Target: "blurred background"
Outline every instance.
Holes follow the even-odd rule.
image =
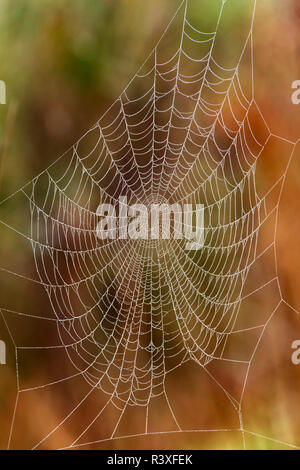
[[[0,79],[5,81],[7,88],[7,105],[0,105],[0,200],[4,199],[43,170],[85,133],[120,94],[155,45],[179,4],[176,0],[74,0],[70,2],[66,0],[0,0]],[[281,303],[268,325],[254,357],[242,403],[243,427],[249,431],[243,437],[238,430],[241,425],[238,414],[226,397],[196,365],[185,365],[174,374],[169,385],[174,408],[185,430],[208,429],[212,432],[192,433],[172,433],[168,411],[158,398],[152,409],[153,435],[104,441],[88,448],[132,449],[139,448],[179,448],[186,449],[211,448],[240,449],[245,438],[247,448],[259,449],[288,448],[287,443],[300,446],[300,367],[291,363],[291,343],[300,337],[300,323],[296,311],[299,307],[300,255],[299,239],[300,149],[296,147],[285,183],[279,214],[277,237],[277,253],[281,293],[288,303]],[[263,0],[257,4],[254,31],[254,79],[256,100],[271,131],[288,140],[270,147],[259,171],[262,182],[273,175],[292,149],[290,142],[296,142],[300,135],[300,105],[292,105],[291,98],[293,80],[300,80],[299,57],[300,6],[298,0]],[[68,388],[43,394],[29,391],[18,413],[18,419],[14,431],[13,448],[26,448],[39,441],[65,414],[76,387],[87,387],[81,384],[73,384]],[[6,448],[16,395],[14,344],[4,321],[0,321],[0,338],[8,343],[8,364],[0,367],[0,448]],[[47,316],[48,305],[46,297],[35,296],[25,279],[17,293],[7,285],[5,272],[0,279],[0,308],[25,312],[42,311]],[[253,2],[229,0],[230,12],[225,18],[224,43],[220,52],[225,54],[239,38],[243,39],[253,8]],[[261,325],[266,322],[280,301],[280,291],[274,283],[260,298],[247,304],[241,313],[247,317],[261,314]],[[213,30],[220,1],[189,0],[189,17],[192,24]],[[16,240],[7,233],[1,236],[1,254],[0,265],[16,272],[28,262],[28,251],[16,248]],[[34,369],[26,360],[22,371],[25,383],[30,387],[44,382],[56,366],[57,359],[37,357]],[[240,400],[246,370],[224,370],[222,363],[214,366],[213,375]],[[74,421],[44,444],[44,448],[66,447],[76,436],[76,420],[83,419],[74,417]],[[134,425],[144,419],[143,410],[132,409],[119,435],[139,434],[143,431]],[[115,418],[113,409],[109,409],[103,420],[92,432],[93,440],[105,439]],[[250,339],[239,338],[235,347],[247,355],[258,341],[261,330]],[[26,324],[26,342],[37,343],[37,331]],[[17,199],[14,203],[14,217],[22,220],[24,207]],[[261,284],[270,265],[266,259],[261,269]],[[18,330],[20,345],[24,338]],[[86,410],[85,419],[89,419],[90,410]]]

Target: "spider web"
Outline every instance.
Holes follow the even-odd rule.
[[[252,360],[267,325],[283,300],[278,279],[275,244],[278,207],[288,166],[295,144],[272,134],[255,100],[253,73],[253,16],[245,42],[233,67],[225,67],[216,55],[219,28],[227,1],[222,1],[216,28],[210,32],[199,31],[189,20],[187,2],[183,1],[160,40],[141,68],[120,96],[94,126],[59,159],[13,195],[1,203],[2,207],[16,198],[21,198],[24,216],[19,224],[5,212],[0,221],[3,228],[17,235],[31,248],[36,277],[15,273],[18,279],[43,290],[51,307],[49,315],[24,313],[2,308],[2,314],[16,349],[17,379],[17,398],[9,441],[11,447],[21,398],[33,391],[60,388],[81,378],[86,384],[85,392],[43,437],[38,436],[32,448],[42,448],[86,406],[93,410],[74,437],[60,447],[76,448],[128,436],[119,432],[120,424],[128,411],[138,408],[143,412],[140,435],[153,433],[149,426],[149,410],[153,399],[163,397],[169,410],[172,426],[167,432],[239,431],[246,447],[242,408],[243,397]],[[182,240],[99,240],[95,234],[99,218],[96,213],[99,203],[117,203],[120,196],[126,196],[129,203],[205,204],[205,244],[201,250],[187,252]],[[198,365],[223,393],[238,418],[238,425],[232,429],[184,429],[169,399],[166,383],[168,375],[190,361]],[[40,354],[45,351],[55,355],[57,364],[66,359],[71,369],[49,370],[43,383],[23,387],[21,373],[23,355]],[[288,155],[279,175],[266,188],[257,180],[257,166],[264,157],[265,148],[278,142],[286,146]],[[242,313],[250,299],[267,286],[279,292],[274,311],[254,318],[252,325],[244,326]],[[239,396],[222,382],[211,367],[213,363],[242,366],[243,374]],[[39,334],[35,345],[19,344],[13,323],[17,318],[35,325]],[[273,265],[263,281],[256,285],[250,272],[267,256],[273,257]],[[257,333],[245,358],[234,348],[237,335]],[[164,45],[179,18],[181,27],[173,43],[174,51],[166,56]],[[115,409],[113,428],[105,429],[105,411]],[[98,423],[102,427],[101,438],[89,440],[89,431]],[[260,235],[268,223],[271,227],[268,240]],[[245,66],[251,65],[250,77],[245,75]],[[0,268],[9,275],[15,275],[8,268]]]

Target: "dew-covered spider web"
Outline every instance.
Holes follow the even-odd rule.
[[[35,435],[25,445],[31,448],[85,448],[132,436],[145,436],[187,432],[238,433],[242,446],[247,447],[245,435],[252,432],[244,425],[243,402],[253,358],[270,319],[284,301],[278,279],[276,253],[276,225],[280,197],[289,163],[295,144],[272,134],[255,99],[253,55],[253,26],[255,3],[249,1],[250,19],[242,46],[236,45],[230,62],[228,51],[222,50],[222,19],[231,9],[230,2],[222,1],[214,30],[201,31],[190,21],[188,3],[183,1],[155,48],[121,95],[101,118],[58,160],[1,204],[1,227],[32,260],[32,269],[20,258],[19,271],[11,269],[5,257],[0,260],[6,282],[23,286],[20,295],[48,299],[48,311],[34,313],[3,307],[2,314],[16,352],[17,395],[7,447],[14,447],[22,408],[26,407],[30,396],[42,406],[43,396],[65,395],[65,401],[53,402],[54,414]],[[117,204],[120,196],[126,196],[128,203],[204,204],[206,241],[200,250],[186,251],[183,239],[162,240],[98,239],[96,233],[98,204]],[[196,427],[185,424],[185,412],[172,395],[174,388],[184,388],[185,376],[179,372],[188,363],[193,365],[193,378],[205,374],[199,386],[199,402],[190,404],[193,414],[201,415],[211,392],[200,392],[208,380],[233,412],[228,427],[208,422]],[[274,151],[281,155],[281,163],[266,182],[258,176],[266,154]],[[11,209],[16,198],[22,201],[23,213],[16,217]],[[257,298],[273,299],[272,309],[262,310]],[[223,382],[222,373],[230,369],[236,380]],[[35,333],[28,342],[19,334],[27,330]],[[27,371],[36,365],[39,373],[31,379]],[[168,417],[168,424],[159,425],[159,413]],[[189,407],[189,387],[184,394],[185,406]],[[41,428],[37,411],[37,430]]]

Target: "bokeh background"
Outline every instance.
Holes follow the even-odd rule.
[[[67,149],[94,123],[121,92],[155,45],[179,4],[176,0],[87,0],[13,0],[0,0],[0,78],[7,83],[7,105],[0,105],[0,200],[4,199],[45,168]],[[247,448],[288,448],[286,442],[300,447],[300,367],[291,363],[291,343],[300,337],[300,323],[296,312],[300,305],[300,252],[299,239],[300,149],[296,147],[285,184],[279,213],[277,237],[277,254],[280,284],[286,303],[282,303],[269,323],[255,355],[243,402],[244,427],[249,431],[245,436]],[[256,99],[272,132],[295,143],[300,136],[300,107],[291,103],[291,83],[300,78],[299,60],[300,54],[300,9],[298,0],[263,0],[258,2],[254,30],[254,62]],[[169,418],[163,404],[158,400],[153,406],[153,429],[166,432],[137,438],[117,439],[99,444],[95,448],[125,449],[146,448],[213,448],[238,449],[243,447],[241,432],[226,432],[240,425],[227,399],[194,365],[181,368],[171,380],[171,393],[178,415],[186,420],[185,429],[209,429],[215,432],[169,434]],[[62,389],[56,394],[29,394],[22,408],[14,438],[15,447],[29,446],[62,416],[73,390]],[[8,364],[0,367],[0,448],[6,448],[16,394],[14,349],[5,324],[1,321],[0,337],[9,343]],[[23,281],[21,291],[15,292],[6,286],[6,273],[0,279],[0,307],[25,312],[40,311],[47,312],[47,301],[32,294],[30,284]],[[226,16],[226,32],[223,48],[224,54],[242,37],[254,2],[229,0],[232,14]],[[213,30],[218,1],[190,0],[190,17],[194,23]],[[29,262],[29,254],[16,249],[15,240],[8,235],[1,238],[1,266],[14,266],[14,272]],[[28,384],[40,383],[57,364],[37,357],[34,364],[26,363],[22,371]],[[257,316],[261,311],[263,324],[280,301],[275,289],[271,289],[260,300],[246,307]],[[275,145],[267,154],[261,169],[261,180],[268,179],[275,171],[288,149]],[[240,372],[215,370],[226,386],[240,393]],[[57,448],[72,437],[76,424],[76,417],[71,426],[48,442],[45,448]],[[139,433],[134,424],[143,419],[140,410],[133,410],[123,430],[123,435]],[[112,409],[98,428],[94,430],[95,440],[104,437],[114,418]],[[22,218],[23,207],[17,201],[14,206],[15,218]],[[31,334],[33,345],[38,332],[26,326],[26,342]],[[237,348],[252,348],[241,340]],[[19,341],[23,341],[21,330]]]

